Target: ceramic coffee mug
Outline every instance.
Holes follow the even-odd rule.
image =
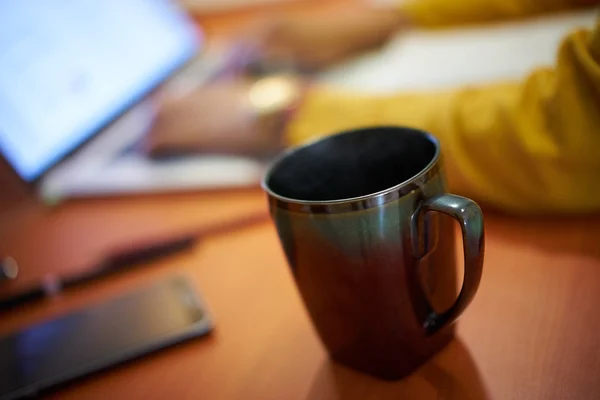
[[[439,143],[433,136],[419,130],[396,127],[376,127],[340,133],[289,151],[276,160],[263,179],[263,188],[268,194],[271,213],[298,288],[318,333],[332,358],[349,367],[386,379],[399,379],[409,374],[448,343],[453,337],[453,323],[472,300],[481,278],[484,248],[483,218],[479,206],[471,200],[445,192]],[[464,270],[462,286],[458,291],[454,234],[454,220],[460,225],[464,251]]]

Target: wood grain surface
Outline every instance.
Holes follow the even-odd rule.
[[[0,334],[100,301],[174,273],[186,273],[209,303],[216,320],[216,330],[209,336],[79,381],[50,394],[48,398],[65,399],[367,399],[600,399],[600,217],[537,219],[508,216],[486,211],[487,244],[483,278],[477,297],[458,323],[458,337],[445,350],[408,378],[397,382],[384,382],[354,372],[329,361],[311,325],[292,280],[272,225],[268,222],[227,234],[208,238],[192,250],[48,300],[28,305],[0,314]],[[70,274],[87,267],[112,246],[216,223],[267,208],[265,198],[259,189],[126,198],[71,201],[50,209],[42,205],[12,180],[2,187],[2,208],[0,223],[0,255],[12,255],[20,262],[23,272],[17,283],[0,285],[0,297],[21,290],[49,273]]]

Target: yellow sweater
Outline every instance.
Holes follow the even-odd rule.
[[[565,37],[558,51],[556,65],[552,68],[538,68],[521,82],[505,82],[433,93],[405,93],[381,96],[359,94],[332,88],[318,87],[311,90],[288,130],[289,144],[297,144],[310,138],[360,126],[390,124],[414,126],[429,131],[440,138],[450,191],[468,196],[483,203],[510,211],[527,213],[574,212],[600,211],[600,19],[592,31],[578,30]],[[598,3],[598,0],[416,0],[401,8],[417,25],[432,26],[519,17]]]

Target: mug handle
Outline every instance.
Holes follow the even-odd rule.
[[[454,304],[447,310],[440,314],[436,313],[425,297],[428,314],[423,325],[427,334],[433,334],[446,325],[454,322],[471,302],[478,288],[482,273],[485,237],[484,239],[483,215],[480,207],[473,201],[467,198],[451,194],[443,194],[424,200],[416,214],[424,216],[427,212],[434,211],[449,215],[459,222],[462,234],[464,254],[464,278],[460,292]]]

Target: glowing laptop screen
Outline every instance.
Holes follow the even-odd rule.
[[[22,178],[31,182],[162,81],[194,55],[200,47],[200,32],[181,10],[167,0],[21,0],[0,2],[0,148],[5,157]]]

